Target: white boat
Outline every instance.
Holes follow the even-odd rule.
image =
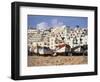
[[[65,52],[66,48],[65,46],[61,48],[60,48],[55,51],[57,53],[61,53]]]
[[[34,52],[37,54],[42,55],[46,55],[53,54],[53,51],[51,50],[47,47],[41,47],[34,49]]]
[[[63,45],[58,45],[55,52],[58,53],[65,53],[66,51],[70,51],[71,49],[71,47],[70,46],[66,44],[61,44]]]

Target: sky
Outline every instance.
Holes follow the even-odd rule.
[[[81,28],[85,28],[89,26],[87,25],[88,23],[88,18],[86,17],[78,17],[64,16],[54,16],[40,15],[29,15],[27,16],[28,24],[28,28],[31,28],[29,27],[34,28],[41,28],[39,29],[43,28],[41,29],[46,29],[51,27],[62,26],[64,25],[69,26],[73,28],[77,26],[75,25],[79,25]]]

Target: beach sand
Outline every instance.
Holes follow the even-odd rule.
[[[28,56],[28,63],[27,61],[29,67],[30,66],[47,66],[60,65],[72,65],[83,64],[87,64],[88,63],[88,59],[87,56],[54,56],[56,57],[48,56]]]

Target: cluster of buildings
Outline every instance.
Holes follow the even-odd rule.
[[[49,30],[45,30],[43,31],[39,30],[32,28],[34,29],[28,29],[28,47],[32,48],[33,50],[38,47],[47,47],[52,50],[56,50],[60,48],[64,47],[64,45],[69,45],[71,49],[72,48],[75,48],[73,47],[87,45],[88,36],[88,32],[87,28],[79,28],[81,27],[71,28],[69,27],[64,25],[64,26],[59,27],[51,28]]]

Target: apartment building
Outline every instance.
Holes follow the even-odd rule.
[[[78,46],[86,45],[87,43],[88,36],[87,29],[85,28],[70,28],[64,25],[65,26],[52,28],[49,30],[43,31],[39,31],[35,29],[36,30],[33,30],[29,29],[28,32],[28,43],[33,45],[33,47],[38,46],[44,47],[48,47],[52,50],[54,50],[57,48],[55,47],[61,44],[66,44],[70,46],[72,48]]]

